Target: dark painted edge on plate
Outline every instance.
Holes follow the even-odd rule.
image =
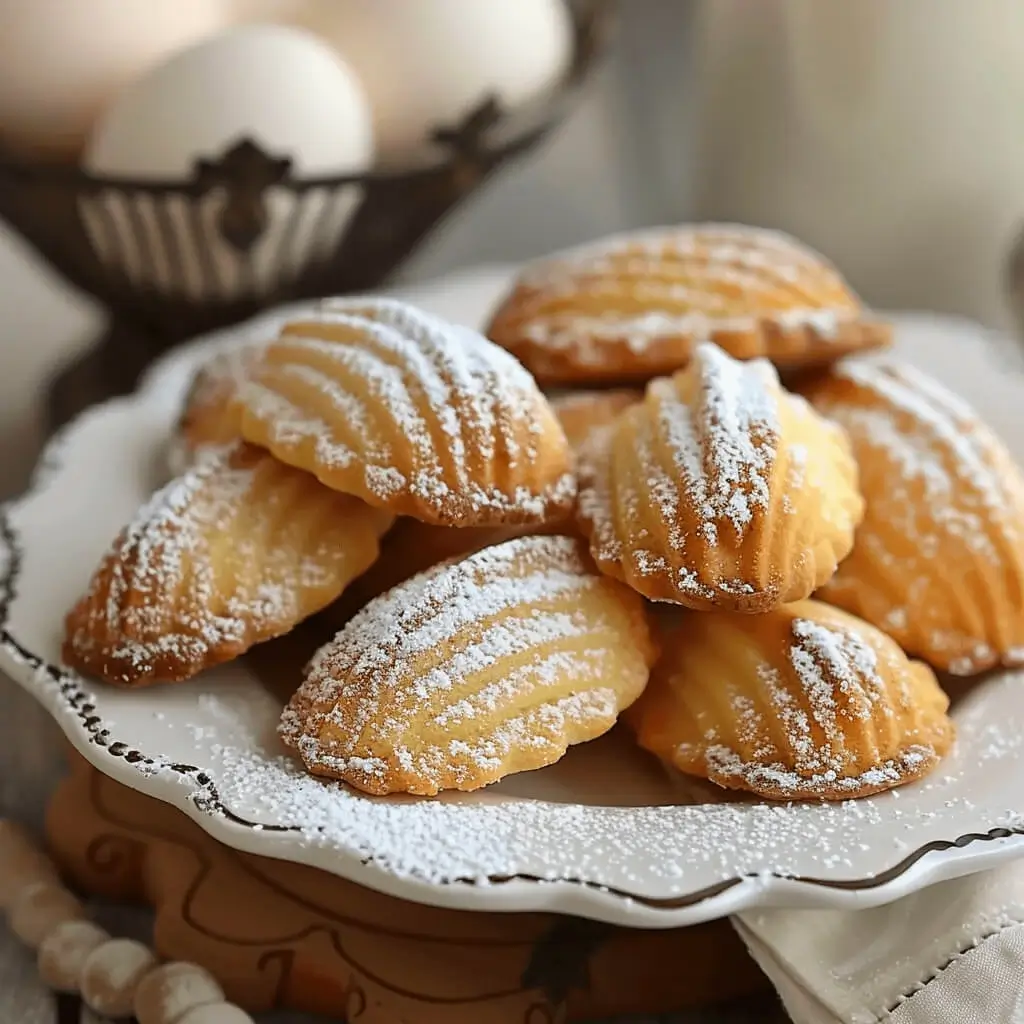
[[[230,810],[221,800],[215,783],[206,772],[194,765],[161,762],[112,737],[90,702],[81,677],[71,669],[51,664],[24,646],[8,629],[10,609],[17,597],[17,586],[24,556],[18,533],[12,522],[11,511],[27,499],[43,492],[62,467],[68,431],[64,431],[45,448],[29,489],[19,498],[0,509],[0,649],[47,677],[58,687],[60,697],[68,711],[74,712],[90,742],[105,749],[111,757],[119,758],[145,772],[147,768],[172,771],[191,780],[197,789],[190,796],[197,809],[209,815],[221,817],[239,826],[264,832],[290,833],[303,831],[299,826],[267,825],[251,821]],[[937,840],[921,846],[886,871],[863,879],[833,880],[769,873],[736,876],[678,897],[656,899],[584,879],[571,877],[543,878],[527,874],[489,876],[484,884],[491,886],[523,881],[543,886],[560,883],[576,885],[654,909],[672,910],[689,907],[713,898],[749,880],[772,878],[830,890],[863,891],[879,888],[898,878],[930,853],[1024,835],[1024,828],[996,827],[984,833],[972,832],[949,841]],[[456,877],[442,882],[419,879],[435,886],[474,886],[480,883],[476,879]],[[376,865],[372,855],[362,858],[364,866],[374,865],[387,874],[388,868]]]

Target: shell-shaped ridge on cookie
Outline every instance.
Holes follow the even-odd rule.
[[[391,299],[324,300],[310,315],[288,322],[255,368],[240,397],[242,435],[271,451],[281,460],[307,470],[329,486],[392,512],[443,525],[474,526],[545,521],[568,512],[576,495],[571,451],[556,417],[530,374],[510,355],[470,329],[448,323],[407,304]]]
[[[348,583],[371,565],[379,553],[378,540],[393,521],[389,515],[323,486],[311,475],[281,463],[262,450],[240,443],[211,454],[153,496],[119,535],[93,575],[85,594],[66,616],[64,662],[86,674],[123,687],[184,680],[209,667],[237,657],[257,643],[288,632],[294,625],[336,599]]]
[[[842,611],[814,600],[787,605],[762,616],[679,612],[663,635],[663,654],[641,699],[626,713],[641,745],[684,773],[705,778],[725,788],[741,790],[772,799],[846,799],[884,790],[927,775],[951,746],[955,730],[946,713],[948,700],[927,665],[910,660],[892,639],[874,627]]]
[[[597,573],[580,541],[564,536],[529,536],[508,541],[421,574],[368,603],[312,660],[308,676],[281,716],[280,734],[312,773],[337,778],[372,794],[403,792],[431,796],[443,790],[475,790],[511,773],[553,764],[571,745],[603,735],[644,689],[655,653],[642,599],[622,584]]]
[[[853,544],[854,529],[864,511],[855,466],[844,431],[821,417],[801,398],[784,392],[772,367],[764,361],[737,362],[714,344],[701,344],[685,371],[649,383],[644,401],[628,409],[609,427],[594,434],[580,454],[578,518],[598,565],[652,600],[754,613],[807,597],[830,577]]]
[[[875,363],[851,361],[812,381],[805,390],[816,409],[843,427],[850,439],[866,504],[865,517],[857,532],[853,551],[821,592],[821,598],[842,607],[886,630],[909,652],[953,674],[973,674],[993,667],[1024,664],[1024,476],[1004,444],[963,400],[920,371],[899,362]]]
[[[250,342],[219,349],[197,367],[188,386],[172,437],[172,469],[178,476],[209,449],[228,445],[240,440],[240,418],[236,399],[249,372],[262,352],[263,343]]]
[[[486,334],[517,355],[544,385],[647,379],[685,367],[701,340],[712,340],[738,358],[766,357],[781,366],[797,368],[828,363],[849,353],[887,345],[891,328],[869,314],[832,264],[807,246],[780,232],[732,224],[686,224],[614,235],[528,264],[493,316]]]

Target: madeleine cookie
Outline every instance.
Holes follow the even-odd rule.
[[[454,528],[427,524],[408,517],[400,517],[382,540],[380,555],[373,565],[347,588],[342,595],[318,616],[318,621],[339,630],[371,600],[420,573],[446,562],[456,561],[480,550],[541,529],[548,531],[547,527],[509,526]],[[549,531],[560,532],[554,524]]]
[[[227,445],[240,439],[240,416],[235,400],[250,370],[266,345],[251,343],[220,351],[199,366],[187,391],[180,416],[173,435],[169,462],[174,473],[178,476],[192,464],[203,451]]]
[[[663,637],[664,653],[654,669],[648,689],[627,715],[641,745],[683,772],[705,778],[723,787],[748,791],[768,798],[842,800],[884,790],[926,775],[951,746],[955,728],[945,713],[949,702],[927,665],[909,660],[892,639],[863,621],[817,601],[802,601],[759,616],[737,616],[726,613],[681,613]]]
[[[576,531],[575,517],[569,514],[541,525],[532,524],[457,528],[433,525],[408,517],[401,517],[383,540],[380,556],[373,566],[349,587],[335,604],[323,614],[340,627],[368,601],[415,575],[443,562],[461,558],[481,549],[498,544],[518,536],[540,533],[570,534]],[[570,393],[551,398],[551,406],[562,426],[571,447],[577,450],[594,431],[610,423],[626,408],[642,399],[642,393],[628,389]]]
[[[738,359],[765,357],[781,366],[797,368],[831,362],[845,354],[889,344],[890,326],[872,319],[835,269],[821,255],[782,233],[742,226],[706,224],[665,228],[614,236],[528,265],[492,319],[486,334],[515,354],[543,385],[578,384],[590,381],[642,380],[676,371],[688,363],[698,342],[712,340]]]
[[[281,716],[280,734],[313,774],[335,777],[374,795],[401,792],[430,795],[449,789],[474,790],[510,774],[557,762],[570,745],[595,738],[611,728],[621,710],[634,702],[645,686],[655,653],[642,600],[623,585],[596,573],[578,540],[551,536],[519,538],[415,577],[371,603],[313,658],[308,677]]]
[[[513,358],[471,330],[446,323],[395,300],[327,300],[314,315],[287,324],[256,365],[241,395],[241,430],[246,439],[269,449],[281,460],[311,472],[331,488],[358,496],[375,507],[440,525],[475,526],[546,521],[569,512],[576,494],[570,450],[560,425],[531,377]]]
[[[579,451],[595,432],[611,424],[628,408],[642,400],[643,391],[628,389],[612,389],[601,391],[567,392],[551,398],[551,405],[562,426],[570,445],[575,451]]]
[[[644,402],[627,410],[612,426],[597,434],[581,455],[578,516],[599,567],[651,599],[678,603],[694,608],[758,613],[808,596],[834,573],[837,564],[849,551],[863,511],[855,464],[843,431],[817,415],[803,399],[783,392],[772,367],[764,361],[738,363],[714,345],[701,345],[687,371],[650,383]]]
[[[93,577],[87,593],[67,616],[63,658],[68,665],[111,683],[126,686],[187,679],[206,668],[236,657],[254,645],[283,633],[336,598],[348,583],[372,564],[378,553],[378,538],[390,525],[391,517],[351,497],[329,490],[308,474],[277,462],[271,455],[247,445],[238,445],[206,460],[156,494],[118,538]]]
[[[996,666],[1024,664],[1024,478],[1003,444],[962,400],[925,375],[905,365],[844,364],[809,387],[812,404],[847,430],[859,467],[867,514],[856,535],[853,552],[818,596],[883,628],[907,651],[950,673],[967,675]]]

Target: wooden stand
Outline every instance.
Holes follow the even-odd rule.
[[[230,999],[254,1012],[275,1008],[292,1008],[366,1024],[551,1024],[628,1014],[660,1013],[765,993],[766,983],[726,921],[667,931],[631,930],[555,915],[476,913],[429,908],[388,897],[311,868],[235,852],[210,838],[181,812],[118,784],[72,754],[71,774],[52,797],[46,827],[52,853],[71,882],[89,894],[119,901],[145,901],[155,909],[154,945],[165,958],[196,961],[217,976]],[[777,1019],[769,997],[760,1020]]]

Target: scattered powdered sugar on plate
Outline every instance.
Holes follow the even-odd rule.
[[[569,773],[577,748],[557,765],[517,777],[514,789],[501,784],[476,794],[435,799],[376,799],[309,776],[280,746],[274,733],[281,705],[237,664],[214,669],[192,683],[137,693],[96,686],[60,674],[54,613],[85,585],[89,567],[111,537],[110,524],[125,522],[150,490],[149,476],[127,483],[123,477],[153,463],[139,457],[136,426],[148,427],[157,405],[169,431],[181,394],[176,386],[103,409],[79,423],[67,440],[66,465],[47,475],[46,488],[6,510],[24,558],[5,625],[15,639],[0,646],[0,667],[46,706],[85,757],[121,782],[182,809],[219,841],[251,852],[314,866],[402,896],[464,909],[549,910],[608,918],[630,926],[685,924],[762,904],[785,905],[793,896],[779,876],[821,879],[798,894],[802,905],[834,906],[883,900],[952,874],[976,870],[1022,850],[1016,839],[985,842],[969,836],[1024,828],[1021,800],[1024,740],[1023,672],[1003,672],[981,679],[953,712],[960,733],[955,751],[927,779],[890,794],[832,805],[731,803],[694,806],[608,806],[607,781],[636,767],[611,755],[604,774]],[[581,881],[584,885],[500,884],[509,877]],[[927,846],[961,840],[961,845],[905,864]],[[688,901],[738,878],[743,882],[689,906]],[[73,533],[65,530],[69,503],[80,510]],[[56,523],[67,558],[54,559]],[[683,906],[649,906],[646,898],[683,901]],[[879,884],[880,874],[899,867],[894,884]],[[939,353],[953,364],[955,338]],[[125,754],[137,750],[150,761],[128,761]],[[459,878],[477,885],[451,885]]]
[[[372,884],[384,874],[393,882],[414,881],[442,887],[457,880],[492,884],[516,875],[549,880],[575,879],[642,897],[660,898],[694,892],[737,877],[807,877],[834,880],[868,878],[894,866],[926,843],[996,828],[1021,829],[1024,819],[1010,787],[992,785],[1022,757],[1024,716],[1018,710],[992,720],[991,706],[974,694],[959,712],[960,748],[928,778],[891,794],[827,805],[743,802],[686,806],[608,807],[599,786],[578,788],[573,804],[505,795],[501,784],[476,794],[450,794],[434,799],[368,797],[342,785],[313,778],[271,741],[276,710],[254,684],[210,680],[199,701],[186,699],[161,722],[160,744],[173,755],[146,769],[149,778],[180,790],[192,784],[169,765],[189,749],[216,784],[218,802],[200,790],[193,813],[228,842],[241,825],[216,826],[220,805],[263,829],[262,853],[308,863]],[[1013,709],[1024,675],[1017,672],[983,685],[1003,707]],[[123,700],[123,729],[134,729],[133,712]],[[561,772],[574,754],[564,761],[535,775]],[[141,708],[139,695],[115,694]],[[103,709],[108,690],[93,695]],[[54,682],[40,675],[39,686],[52,688]],[[984,763],[986,774],[979,780],[977,764]]]
[[[451,795],[438,799],[366,797],[343,786],[305,776],[293,760],[234,747],[215,750],[223,800],[234,809],[242,805],[268,823],[300,824],[302,846],[346,851],[373,860],[374,867],[394,876],[441,884],[457,880],[484,882],[523,874],[543,879],[580,879],[643,895],[694,890],[732,878],[766,873],[786,877],[857,877],[857,864],[870,850],[876,872],[899,861],[908,847],[907,834],[923,830],[964,807],[965,798],[953,792],[958,777],[940,774],[904,792],[902,803],[891,795],[827,805],[726,803],[689,806],[618,808],[501,799],[496,788],[477,795]],[[993,827],[1022,823],[1022,814],[1007,812]],[[929,807],[915,808],[912,793],[928,792]],[[600,793],[579,795],[600,802]],[[894,766],[882,765],[877,772],[888,773]]]

